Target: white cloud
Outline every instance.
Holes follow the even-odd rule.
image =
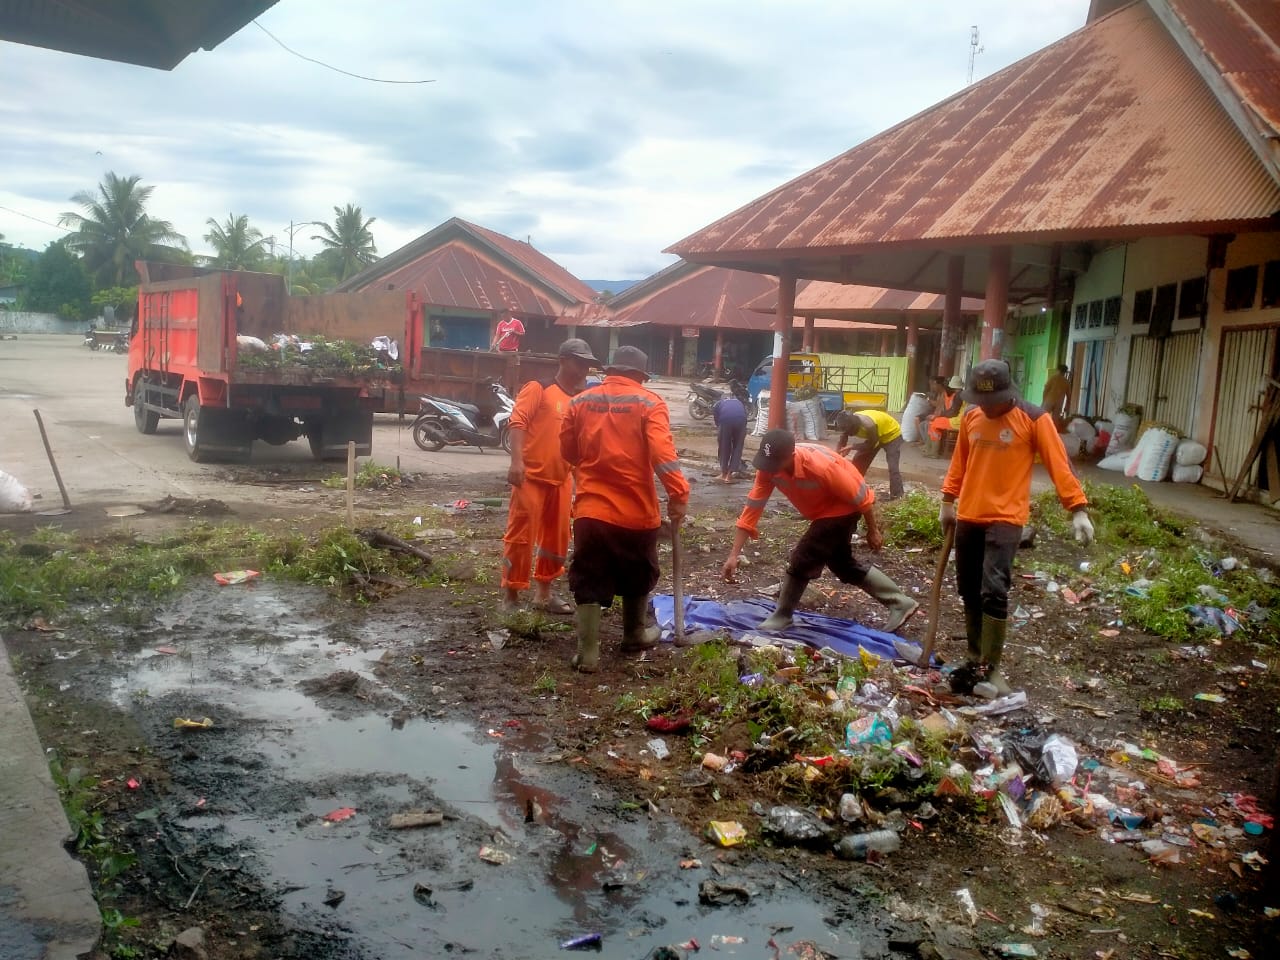
[[[354,80],[291,56],[251,23],[212,52],[194,54],[170,74],[0,42],[0,171],[0,231],[9,241],[39,248],[62,233],[53,224],[77,190],[93,189],[105,171],[138,176],[155,188],[150,212],[170,221],[200,252],[206,219],[244,212],[258,228],[287,246],[289,221],[331,219],[333,206],[356,203],[377,220],[372,231],[384,254],[455,214],[532,242],[582,278],[633,279],[669,263],[662,248],[791,178],[958,90],[965,82],[970,24],[978,23],[986,50],[976,61],[980,78],[1081,26],[1088,0],[917,0],[903,5],[866,0],[728,0],[501,3],[433,4],[395,0],[357,6],[337,0],[280,0],[260,21],[291,48],[355,73],[398,79],[436,78],[427,85],[387,85]],[[295,232],[297,250],[315,253],[312,227]]]

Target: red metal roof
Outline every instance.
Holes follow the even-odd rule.
[[[558,263],[536,249],[529,243],[520,241],[470,222],[459,219],[460,223],[465,225],[526,267],[535,275],[549,281],[574,300],[590,302],[596,299],[598,293]]]
[[[1273,0],[1161,0],[1154,5],[1158,15],[1163,5],[1178,17],[1188,36],[1205,56],[1213,76],[1220,77],[1245,111],[1247,121],[1256,127],[1260,136],[1254,150],[1260,149],[1263,161],[1270,165],[1273,175],[1280,173],[1280,4]]]
[[[463,239],[454,239],[359,288],[404,289],[418,291],[427,305],[514,313],[526,316],[554,317],[560,314],[563,306],[521,279],[512,272],[473,249]]]
[[[1268,173],[1190,61],[1145,3],[1135,3],[1099,20],[793,180],[668,248],[690,260],[775,273],[792,260],[802,276],[934,290],[945,289],[945,258],[939,251],[976,253],[994,242],[1044,243],[1184,232],[1209,228],[1274,229],[1271,217],[1280,207],[1280,185]],[[1014,292],[1046,288],[1045,252],[1014,247]],[[986,259],[975,266],[966,261],[965,290],[982,291]],[[1218,9],[1243,0],[1199,0]]]
[[[761,274],[683,263],[677,263],[629,288],[609,303],[617,325],[648,323],[658,326],[766,330],[771,328],[771,319],[747,309],[745,304],[778,285],[776,278]]]
[[[821,281],[801,281],[797,286],[794,310],[795,316],[838,319],[866,319],[879,315],[888,323],[901,322],[908,313],[920,318],[922,314],[941,316],[946,299],[943,295],[850,284],[843,284]],[[775,313],[777,308],[777,290],[775,285],[774,290],[746,304],[749,310],[764,313]],[[961,313],[982,314],[984,304],[981,299],[965,297],[961,299]]]

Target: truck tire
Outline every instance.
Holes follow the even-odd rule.
[[[189,458],[194,462],[201,463],[208,462],[209,457],[202,444],[202,433],[208,430],[209,422],[209,411],[204,410],[200,403],[198,394],[192,393],[185,402],[183,409],[183,431],[185,447]]]
[[[140,378],[135,383],[133,394],[133,409],[136,428],[142,434],[151,435],[156,432],[160,417],[158,413],[144,409],[144,402],[146,394],[144,381]]]
[[[441,450],[447,441],[447,435],[443,424],[437,418],[424,417],[415,421],[412,427],[414,443],[422,449],[433,452]]]

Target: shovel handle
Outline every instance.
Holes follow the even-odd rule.
[[[672,574],[675,639],[683,641],[685,634],[683,599],[682,566],[682,551],[679,524],[671,524],[672,561]]]
[[[955,528],[954,523],[945,531],[942,549],[936,567],[929,600],[928,623],[919,663],[923,667],[928,668],[935,646],[939,619],[941,590],[951,552],[954,544]]]

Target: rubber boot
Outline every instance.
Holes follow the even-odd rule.
[[[975,695],[989,699],[1010,694],[1012,690],[1000,671],[1003,648],[1007,634],[1008,621],[984,615],[982,619],[982,650],[983,660],[989,669],[986,679],[974,687]]]
[[[659,642],[660,630],[656,627],[646,627],[645,623],[647,602],[647,595],[639,596],[624,596],[622,600],[623,634],[621,648],[622,652],[636,652],[652,648]]]
[[[971,608],[965,607],[964,611],[966,626],[967,654],[967,662],[976,667],[982,660],[982,639],[983,615],[980,607]]]
[[[860,587],[888,609],[888,618],[883,631],[890,633],[896,632],[919,608],[919,604],[901,591],[897,584],[878,568],[871,568],[867,573]]]
[[[591,673],[598,668],[600,645],[600,628],[602,609],[600,604],[579,604],[576,609],[576,623],[578,643],[577,651],[571,660],[571,665],[579,671]]]
[[[770,616],[760,623],[758,629],[766,631],[778,631],[790,628],[793,623],[793,613],[808,584],[807,580],[788,574],[783,579],[775,610]]]

